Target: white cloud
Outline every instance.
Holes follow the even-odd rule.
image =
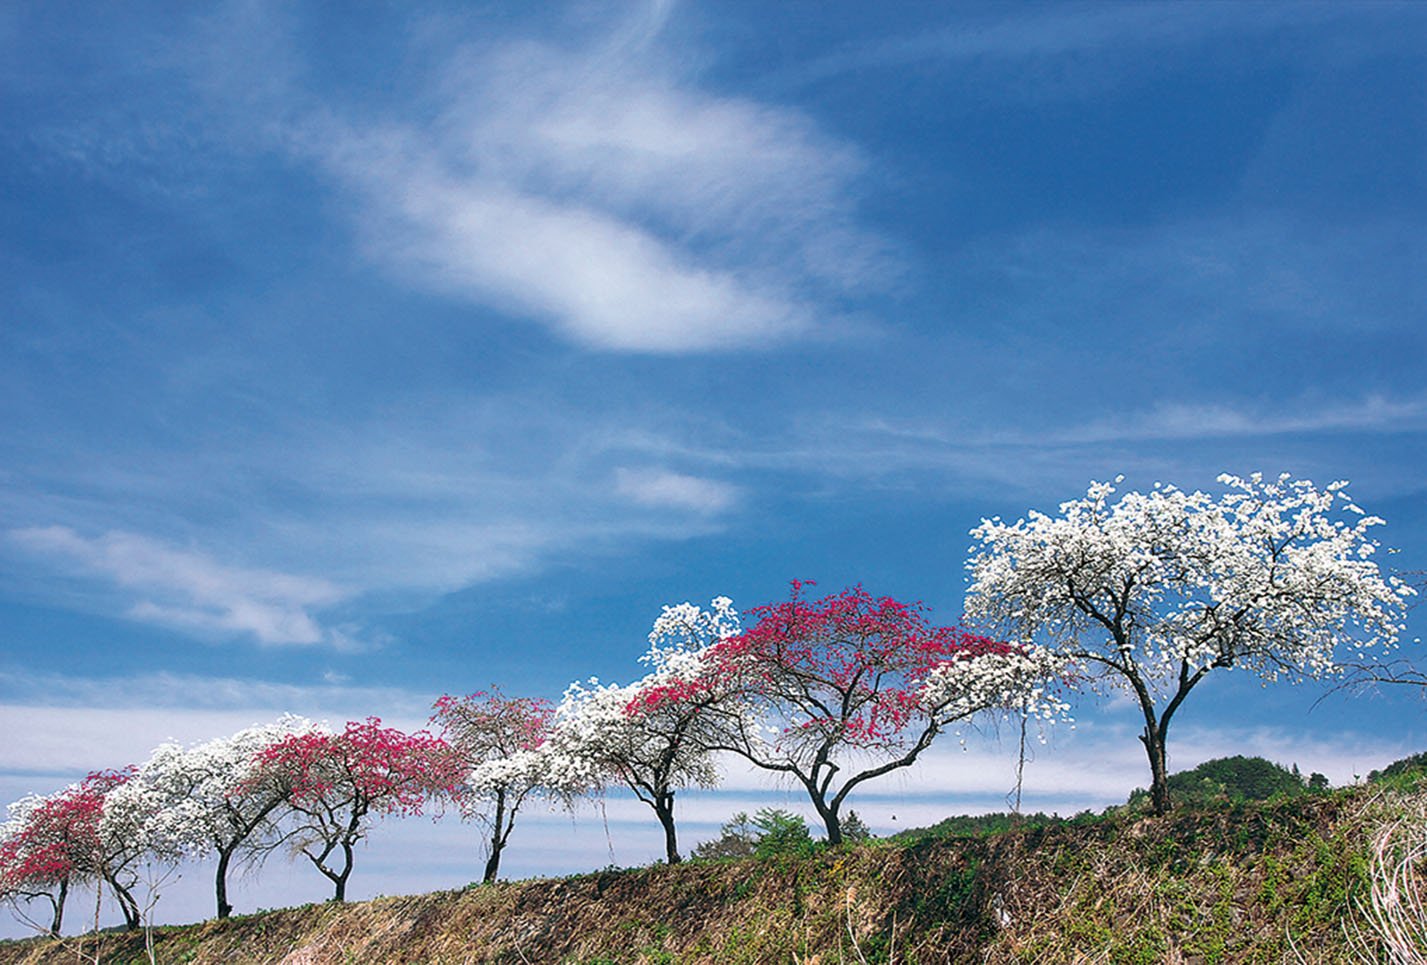
[[[693,510],[702,513],[714,513],[728,508],[737,501],[738,487],[714,480],[662,470],[640,470],[621,468],[615,472],[616,491],[642,505]]]
[[[1352,401],[1305,401],[1286,407],[1256,407],[1221,404],[1163,404],[1144,412],[1128,414],[1048,433],[1042,441],[1079,445],[1113,441],[1204,439],[1240,436],[1266,436],[1344,431],[1389,432],[1420,429],[1427,425],[1427,402],[1421,399],[1402,401],[1375,395]]]
[[[498,304],[505,303],[553,324],[577,342],[605,349],[668,352],[720,348],[793,334],[808,326],[807,311],[784,295],[758,289],[730,271],[712,267],[635,224],[589,207],[447,181],[407,182],[402,210],[410,230],[402,254],[423,266],[438,285]]]
[[[545,323],[577,343],[608,350],[673,353],[756,345],[807,333],[828,312],[824,295],[878,283],[889,266],[880,242],[854,224],[850,194],[864,163],[853,148],[829,138],[795,110],[700,91],[660,63],[650,44],[563,51],[530,43],[510,43],[451,56],[436,100],[442,105],[436,123],[421,128],[363,118],[324,119],[290,142],[356,194],[367,254],[420,283]]]
[[[262,644],[309,644],[337,641],[313,614],[344,599],[349,592],[325,580],[260,569],[249,569],[223,564],[196,550],[178,549],[136,533],[112,532],[90,539],[63,525],[10,530],[9,540],[32,553],[57,558],[139,596],[124,612],[132,619],[211,634],[250,635]]]
[[[408,730],[426,728],[431,697],[392,687],[291,684],[252,679],[157,673],[111,678],[91,678],[49,674],[0,673],[0,733],[23,737],[0,743],[0,774],[61,775],[58,784],[94,769],[117,767],[144,760],[155,746],[171,739],[187,744],[207,740],[289,713],[337,724],[376,715],[389,725]]]

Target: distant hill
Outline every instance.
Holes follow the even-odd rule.
[[[1251,801],[1266,801],[1276,797],[1291,797],[1308,792],[1325,790],[1330,786],[1325,776],[1315,773],[1304,778],[1295,766],[1290,770],[1263,758],[1237,755],[1207,761],[1190,770],[1173,774],[1167,779],[1172,799],[1178,806],[1201,806],[1216,803],[1241,803]],[[1133,808],[1148,803],[1148,791],[1138,789],[1131,794],[1128,804]]]
[[[1421,752],[1398,760],[1388,765],[1381,770],[1370,771],[1367,781],[1377,783],[1422,772],[1427,772],[1427,752]]]

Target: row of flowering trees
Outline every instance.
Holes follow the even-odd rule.
[[[967,616],[995,637],[931,623],[922,607],[854,588],[813,600],[796,581],[788,600],[738,613],[729,599],[665,607],[650,633],[645,675],[629,684],[573,683],[558,706],[492,691],[438,699],[431,720],[441,734],[405,734],[371,719],[335,731],[294,716],[190,748],[164,744],[140,767],[97,774],[56,794],[17,801],[0,833],[0,896],[15,902],[47,902],[57,934],[68,890],[78,882],[110,888],[132,927],[141,913],[133,894],[139,866],[207,855],[216,860],[216,913],[226,917],[228,869],[280,849],[306,857],[343,899],[357,846],[375,817],[449,806],[486,827],[484,880],[494,880],[521,807],[535,794],[560,802],[621,785],[650,807],[664,832],[666,861],[680,860],[675,819],[677,791],[717,783],[719,758],[730,754],[804,789],[832,844],[842,841],[842,807],[857,787],[911,764],[946,730],[979,715],[1002,713],[1052,721],[1069,710],[1062,696],[1077,686],[1124,688],[1141,707],[1155,810],[1169,809],[1165,745],[1170,720],[1192,690],[1215,668],[1245,667],[1265,676],[1321,676],[1341,669],[1340,646],[1363,653],[1395,643],[1410,588],[1378,571],[1369,530],[1382,522],[1361,512],[1338,483],[1321,491],[1305,481],[1222,478],[1229,491],[1218,498],[1165,486],[1115,499],[1113,484],[1098,484],[1055,517],[1034,513],[1012,525],[989,519],[976,529]]]
[[[142,907],[134,895],[145,871],[190,859],[214,858],[216,914],[224,919],[232,912],[226,885],[233,864],[257,860],[282,846],[307,859],[334,885],[334,898],[342,900],[354,861],[354,848],[365,836],[371,817],[419,812],[432,793],[458,789],[461,769],[444,742],[426,733],[408,735],[372,719],[349,723],[340,733],[297,717],[288,717],[188,748],[173,743],[160,746],[142,766],[96,773],[49,796],[31,795],[10,806],[8,819],[0,829],[0,897],[16,905],[41,902],[49,907],[48,931],[60,933],[67,896],[76,884],[109,889],[130,928],[140,927]]]
[[[375,818],[449,807],[487,826],[485,881],[494,880],[520,808],[534,794],[565,803],[619,784],[652,808],[665,833],[667,861],[680,861],[674,815],[675,794],[683,788],[717,783],[717,755],[731,752],[804,786],[833,843],[841,841],[840,809],[851,791],[865,781],[911,764],[947,725],[996,708],[1051,715],[1064,707],[1042,688],[1055,669],[1039,653],[927,622],[920,608],[856,588],[809,602],[796,582],[789,601],[750,611],[758,619],[746,632],[728,598],[716,598],[708,610],[687,603],[665,608],[650,634],[646,676],[628,686],[573,683],[558,707],[539,699],[505,697],[499,690],[437,700],[431,720],[441,733],[403,733],[372,718],[337,731],[294,716],[194,746],[163,744],[141,766],[97,774],[56,794],[17,801],[0,833],[0,895],[16,903],[47,902],[52,933],[59,933],[68,891],[79,883],[110,889],[131,928],[140,926],[141,908],[133,893],[143,870],[188,859],[213,859],[216,915],[227,918],[229,870],[281,849],[306,860],[332,884],[334,900],[344,899],[357,848]]]

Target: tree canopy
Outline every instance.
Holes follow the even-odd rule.
[[[1071,661],[1084,682],[1129,691],[1141,708],[1154,807],[1161,814],[1170,807],[1165,741],[1171,719],[1192,690],[1215,669],[1242,668],[1266,678],[1324,676],[1336,672],[1343,652],[1374,653],[1394,646],[1401,632],[1404,601],[1414,593],[1402,580],[1379,573],[1371,530],[1384,521],[1361,511],[1339,481],[1324,488],[1284,475],[1268,481],[1256,473],[1248,478],[1220,475],[1225,491],[1216,496],[1157,484],[1150,493],[1128,492],[1116,497],[1115,483],[1093,483],[1085,497],[1061,504],[1057,517],[1033,511],[1013,524],[989,518],[971,532],[981,542],[968,563],[971,579],[966,608],[969,621],[1012,640],[1044,643]]]

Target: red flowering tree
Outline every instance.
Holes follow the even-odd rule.
[[[342,733],[317,730],[294,734],[259,752],[265,778],[275,772],[282,775],[289,788],[286,804],[296,824],[288,838],[334,886],[334,901],[343,901],[354,858],[354,846],[366,836],[368,823],[374,816],[419,814],[430,795],[451,791],[461,778],[449,745],[425,732],[410,734],[383,726],[378,718],[348,723]]]
[[[712,647],[703,663],[725,689],[731,683],[745,695],[750,713],[712,708],[721,725],[711,749],[735,752],[758,767],[793,778],[806,790],[832,845],[842,841],[839,811],[850,793],[863,783],[912,764],[946,727],[976,714],[1000,708],[1039,714],[1053,714],[1061,705],[1043,698],[1043,684],[1055,669],[1040,652],[926,622],[923,606],[871,595],[859,586],[812,602],[802,597],[804,582],[794,581],[789,601],[748,610],[753,627]],[[707,689],[707,681],[689,680],[687,686]]]
[[[514,827],[516,815],[528,796],[548,784],[544,756],[540,752],[550,730],[555,708],[546,700],[531,698],[507,698],[495,687],[490,692],[479,691],[461,698],[444,695],[435,703],[431,723],[441,725],[441,736],[451,748],[462,772],[458,792],[453,796],[464,817],[484,824],[489,829],[488,853],[482,881],[491,882],[497,878],[501,854]]]
[[[12,804],[0,844],[0,898],[15,906],[43,900],[50,906],[49,933],[58,936],[61,930],[66,899],[72,882],[83,876],[83,869],[93,866],[97,852],[98,807],[89,808],[90,801],[76,800],[71,789],[48,797],[32,795]],[[17,906],[16,915],[24,916]]]
[[[110,832],[103,824],[106,795],[132,778],[133,769],[92,773],[79,783],[47,796],[29,796],[9,806],[9,818],[0,831],[0,898],[13,904],[44,900],[51,908],[49,932],[57,936],[62,926],[65,903],[71,886],[85,882],[109,884],[130,929],[138,928],[142,916],[132,893],[131,865],[143,854],[143,847]]]

